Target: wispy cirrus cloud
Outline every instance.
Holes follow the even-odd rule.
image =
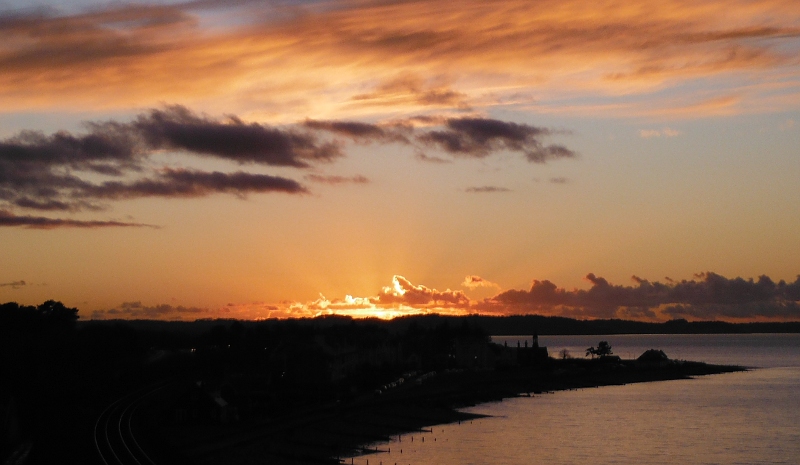
[[[404,74],[397,77],[391,78],[377,86],[372,92],[354,95],[351,99],[355,105],[382,107],[409,106],[455,108],[466,111],[471,109],[469,96],[464,93],[455,91],[446,85],[427,84],[420,76]]]
[[[521,88],[535,89],[540,101],[568,93],[609,96],[650,95],[654,97],[633,103],[628,114],[659,105],[656,111],[672,111],[671,102],[654,99],[657,91],[681,85],[696,102],[708,91],[711,99],[739,94],[743,104],[732,111],[767,108],[757,102],[774,97],[764,86],[796,82],[800,11],[793,2],[768,0],[728,2],[665,0],[659,2],[589,3],[580,0],[531,2],[515,0],[488,3],[474,0],[457,3],[429,0],[417,1],[310,4],[288,9],[276,4],[237,2],[192,2],[169,5],[120,5],[63,13],[52,10],[0,13],[0,94],[7,108],[48,108],[80,105],[98,108],[151,105],[164,101],[237,105],[236,110],[256,111],[267,102],[282,110],[272,115],[285,121],[319,113],[308,108],[334,110],[339,116],[361,112],[381,113],[401,109],[444,108],[461,109],[512,101]],[[792,98],[776,100],[771,112],[793,108]],[[795,97],[800,91],[796,84],[781,93]],[[228,21],[213,21],[220,12]],[[588,112],[596,102],[586,102]]]

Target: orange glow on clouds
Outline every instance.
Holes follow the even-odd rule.
[[[625,2],[546,1],[534,3],[520,0],[489,2],[474,0],[463,2],[356,2],[336,4],[331,10],[310,7],[298,14],[277,16],[243,8],[238,26],[202,24],[195,10],[178,6],[124,6],[69,16],[44,16],[18,19],[0,32],[0,61],[3,67],[0,87],[5,109],[150,106],[166,101],[180,101],[209,108],[293,122],[310,114],[327,117],[451,107],[474,108],[514,102],[522,93],[546,106],[550,98],[567,92],[580,96],[593,92],[613,96],[647,93],[699,80],[708,80],[717,93],[705,99],[726,98],[753,82],[772,85],[797,79],[796,51],[781,49],[782,42],[791,45],[799,35],[800,5],[793,1],[722,2],[673,0]],[[749,91],[740,112],[768,97],[764,90]],[[635,113],[653,105],[631,104]],[[657,111],[674,111],[668,100]],[[747,78],[749,82],[725,81],[731,77]],[[783,92],[796,97],[796,87]]]
[[[392,277],[392,285],[383,287],[378,295],[367,297],[355,297],[348,295],[341,299],[330,299],[322,295],[316,300],[304,303],[287,301],[275,304],[260,303],[244,304],[230,304],[218,309],[210,309],[164,306],[147,307],[138,302],[122,304],[119,308],[103,311],[97,311],[92,314],[92,319],[129,318],[144,318],[190,320],[205,318],[265,319],[274,318],[308,318],[327,315],[349,316],[355,318],[374,318],[389,319],[403,316],[433,313],[448,315],[463,315],[469,313],[469,308],[473,304],[462,291],[440,291],[420,285],[415,285],[402,276],[396,275]]]
[[[126,303],[117,309],[93,312],[92,318],[155,318],[166,319],[233,318],[243,319],[302,318],[332,315],[366,318],[390,319],[403,316],[429,314],[451,315],[455,316],[468,314],[505,315],[532,314],[569,317],[581,319],[614,318],[643,321],[663,321],[670,319],[741,321],[796,321],[800,313],[800,275],[794,283],[774,282],[766,276],[747,280],[740,278],[729,279],[711,272],[696,274],[693,280],[676,282],[668,279],[667,285],[632,276],[633,286],[616,285],[589,272],[585,279],[592,285],[588,290],[559,288],[550,281],[533,280],[530,290],[511,290],[483,300],[471,300],[461,291],[440,291],[412,283],[400,275],[393,276],[391,285],[383,287],[378,295],[367,297],[346,296],[342,299],[329,299],[322,295],[312,302],[285,302],[275,305],[259,303],[244,305],[230,305],[216,310],[166,306],[146,307],[138,303]],[[487,282],[479,276],[468,276],[464,283]]]

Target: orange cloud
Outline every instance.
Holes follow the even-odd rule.
[[[464,110],[470,110],[468,95],[455,91],[446,85],[426,82],[419,76],[405,74],[398,77],[392,78],[385,82],[380,84],[371,92],[352,96],[352,107],[365,106],[385,107],[400,106],[440,107],[447,108],[458,108]]]
[[[427,306],[444,306],[460,308],[469,306],[469,300],[462,291],[452,291],[448,289],[444,291],[439,291],[420,285],[414,285],[407,279],[396,274],[392,279],[392,286],[384,287],[378,296],[375,302],[379,304],[394,304],[396,303],[422,307]]]
[[[154,105],[167,100],[275,119],[296,120],[309,115],[338,117],[447,107],[457,109],[515,101],[521,91],[533,90],[533,97],[544,105],[561,95],[590,96],[642,95],[687,83],[706,82],[717,93],[711,99],[735,93],[749,82],[777,79],[778,83],[797,81],[800,7],[797,2],[776,0],[720,2],[716,1],[662,0],[658,2],[548,0],[534,3],[522,0],[449,2],[447,1],[356,2],[300,8],[299,15],[240,5],[226,12],[223,6],[122,6],[71,15],[40,13],[4,15],[0,29],[0,94],[6,110],[38,108],[100,108]],[[238,17],[235,26],[208,23],[218,12]],[[747,108],[757,107],[763,93],[746,93]],[[634,109],[652,108],[652,101],[634,102]],[[794,98],[771,111],[797,104]]]
[[[91,315],[91,319],[106,319],[121,318],[125,319],[142,318],[174,320],[191,320],[206,318],[266,319],[271,318],[307,318],[325,315],[338,315],[365,318],[369,317],[387,319],[401,316],[431,313],[454,315],[461,315],[469,313],[470,301],[462,291],[445,290],[441,291],[420,285],[415,285],[402,276],[396,275],[392,277],[392,284],[381,289],[377,296],[355,297],[348,295],[340,299],[329,299],[322,295],[316,300],[304,303],[289,301],[271,304],[261,302],[246,304],[232,304],[219,308],[175,307],[168,305],[145,306],[141,302],[125,303],[113,309],[95,311]]]
[[[470,289],[485,287],[494,288],[500,288],[500,286],[496,283],[491,282],[482,278],[482,277],[475,275],[470,275],[465,277],[465,278],[461,285]]]

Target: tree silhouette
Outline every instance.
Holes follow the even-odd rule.
[[[589,347],[586,351],[587,356],[591,355],[593,359],[595,356],[602,357],[600,358],[613,354],[611,346],[607,341],[600,341],[597,347]]]
[[[72,308],[66,307],[61,301],[48,300],[37,307],[37,311],[42,323],[55,327],[64,328],[72,328],[79,317],[77,308]]]
[[[606,341],[600,341],[597,348],[597,355],[601,357],[602,357],[613,354],[611,347],[611,345]]]

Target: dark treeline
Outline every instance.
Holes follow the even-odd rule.
[[[477,315],[461,316],[447,316],[435,314],[400,317],[389,321],[375,318],[361,319],[339,316],[326,316],[309,319],[248,321],[216,319],[204,319],[191,322],[144,320],[115,320],[78,322],[78,327],[97,325],[122,324],[141,330],[170,335],[168,340],[176,335],[183,335],[183,338],[173,340],[173,345],[178,341],[186,341],[185,337],[196,336],[208,331],[214,326],[231,324],[236,321],[246,326],[278,327],[289,324],[318,328],[352,325],[382,328],[392,333],[402,332],[412,325],[428,328],[443,324],[458,325],[465,321],[470,325],[481,329],[489,335],[524,335],[529,334],[552,335],[653,334],[742,334],[765,333],[800,333],[800,322],[768,322],[734,323],[719,321],[688,321],[684,319],[676,319],[659,323],[642,322],[616,319],[594,320],[580,320],[563,317],[532,315],[494,316]]]

